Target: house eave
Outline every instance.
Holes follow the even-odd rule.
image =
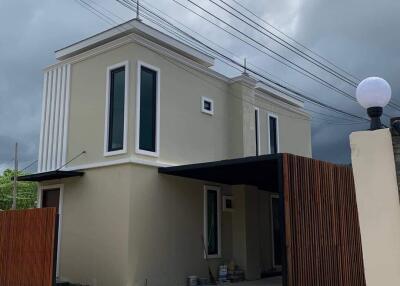
[[[131,34],[136,34],[155,42],[160,45],[170,49],[198,63],[207,67],[210,67],[214,65],[214,58],[209,55],[179,41],[135,19],[134,19],[97,34],[88,38],[56,51],[55,52],[56,59],[61,61],[77,55],[107,43]]]
[[[256,90],[267,94],[271,96],[281,100],[287,103],[295,106],[300,108],[304,108],[304,102],[300,100],[293,97],[287,93],[283,92],[281,89],[273,87],[272,85],[268,85],[262,82],[258,82],[256,85]]]

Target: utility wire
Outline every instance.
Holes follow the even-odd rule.
[[[230,0],[256,18],[263,22],[265,24],[286,37],[298,45],[312,54],[322,59],[334,67],[351,77],[360,83],[361,79],[360,78],[340,67],[325,57],[315,52],[295,39],[273,25],[259,16],[254,12],[249,9],[238,1],[236,0]]]
[[[85,150],[79,153],[79,154],[75,156],[60,167],[55,171],[58,171],[73,161],[81,156],[81,155],[86,154],[86,151]]]
[[[367,121],[367,119],[363,117],[349,113],[333,107],[325,104],[315,99],[310,98],[297,92],[293,90],[292,90],[287,89],[292,93],[296,94],[299,96],[306,99],[312,103],[313,103],[319,106],[324,107],[341,114],[349,116],[355,118]],[[267,80],[270,81],[270,79],[250,69],[247,69],[254,74],[258,75],[258,76]],[[231,60],[232,61],[237,65],[243,68],[243,66],[235,61]],[[286,87],[274,82],[277,85],[284,89],[288,88]],[[99,13],[93,13],[96,15],[103,19],[102,17],[97,14]],[[90,9],[91,12],[94,9]],[[105,18],[108,19],[109,17]]]
[[[191,0],[186,1],[190,3],[199,9],[234,31],[241,35],[265,49],[263,51],[260,47],[258,50],[280,63],[321,84],[354,101],[356,100],[352,95],[338,88],[332,84],[325,80],[319,76],[314,74],[291,60],[281,55],[264,44],[258,40],[255,39],[226,21],[215,15],[206,9]],[[229,33],[232,35],[249,45],[249,43],[236,35]],[[177,0],[173,0],[174,2],[179,3]],[[265,50],[269,51],[271,54],[267,53]],[[222,28],[226,32],[228,31],[224,28]],[[215,25],[217,24],[211,22]]]
[[[33,165],[39,161],[37,160],[35,160],[22,169],[19,171],[22,172],[24,171]]]
[[[172,0],[177,4],[191,12],[195,14],[209,23],[222,30],[232,36],[238,39],[244,43],[256,49],[262,53],[270,57],[279,62],[287,67],[292,69],[307,77],[336,92],[342,95],[355,102],[357,102],[355,98],[350,94],[340,89],[328,82],[323,79],[300,67],[300,68],[306,71],[304,72],[286,63],[282,60],[276,58],[276,57],[269,54],[265,51],[251,43],[250,43],[226,29],[220,26],[209,19],[200,14],[176,0]],[[252,38],[243,32],[234,27],[225,21],[221,19],[202,7],[190,0],[186,0],[191,3],[198,8],[219,21],[225,25],[236,31],[240,34],[251,40],[256,43],[264,47],[268,50],[272,50],[267,47],[258,41]],[[400,111],[400,105],[392,102],[388,105]],[[279,56],[285,58],[288,62],[292,62],[280,55]],[[384,113],[384,115],[390,118],[390,116]]]
[[[236,58],[240,58],[239,57],[230,51],[221,46],[205,37],[197,32],[193,30],[181,22],[171,17],[167,14],[160,10],[156,8],[147,2],[142,0],[142,3],[146,3],[147,5],[151,7],[159,13],[160,13],[167,17],[176,23],[177,23],[184,27],[195,34],[199,36],[206,41],[209,42],[214,45],[223,50],[231,55]],[[348,119],[341,117],[341,118],[336,116],[330,115],[323,113],[319,113],[325,116],[329,116],[334,118],[337,119],[344,120],[348,120]],[[264,72],[271,76],[276,77],[267,71],[259,67],[249,64],[255,68],[259,69]],[[291,84],[287,82],[282,79],[278,78],[281,82],[282,81],[286,84],[291,86]],[[152,13],[152,11],[143,6],[142,8],[147,11],[151,13]],[[159,16],[154,13],[156,17],[160,18],[160,19],[165,21],[166,20]],[[303,109],[307,110],[311,112],[318,113],[310,109],[305,108]],[[179,29],[179,31],[181,31],[186,34],[187,33]],[[204,46],[204,42],[201,42],[202,46]],[[168,24],[172,25],[169,21]]]
[[[247,20],[254,24],[253,25],[244,20],[227,9],[223,7],[217,3],[213,0],[207,0],[216,6],[233,16],[237,19],[251,27],[282,46],[306,60],[312,63],[339,79],[347,83],[356,89],[360,80],[356,82],[342,74],[338,72],[316,59],[305,53],[296,47],[273,33],[241,12],[230,5],[226,1],[222,0],[217,0],[223,3],[228,7],[243,17]],[[400,110],[400,105],[392,101],[389,104],[390,107]]]
[[[241,12],[222,0],[218,0],[233,11],[227,9],[213,0],[207,0],[234,17],[265,36],[270,39],[304,59],[322,69],[330,74],[356,88],[358,83],[350,79],[331,68],[320,61],[310,56],[288,42],[282,39],[259,24]],[[234,11],[235,13],[231,12]],[[239,14],[240,16],[236,15]]]

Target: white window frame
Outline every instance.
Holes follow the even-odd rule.
[[[205,113],[209,115],[213,115],[214,113],[214,101],[210,98],[203,96],[201,98],[201,112]],[[208,110],[204,108],[204,104],[206,101],[210,102],[211,110]]]
[[[273,226],[273,208],[272,203],[273,199],[279,199],[279,195],[277,194],[271,194],[270,198],[270,202],[271,224],[271,230],[272,254],[272,260],[273,268],[281,271],[282,265],[277,265],[275,262],[275,244],[273,232],[274,231]]]
[[[42,204],[43,192],[44,191],[51,189],[59,189],[60,193],[59,198],[59,211],[58,232],[57,251],[56,272],[56,277],[59,277],[59,272],[60,260],[61,254],[60,256],[61,244],[62,223],[63,209],[63,204],[64,188],[64,184],[55,184],[53,185],[39,186],[37,195],[38,197],[37,202],[37,206],[38,208],[42,208]]]
[[[276,129],[277,153],[281,152],[280,151],[280,142],[279,137],[280,139],[279,132],[279,121],[278,116],[272,113],[267,113],[267,119],[268,127],[267,125],[268,131],[268,153],[271,154],[271,147],[270,130],[270,119],[271,117],[276,119]]]
[[[203,197],[204,201],[203,206],[204,204],[203,212],[204,216],[203,227],[203,235],[205,251],[208,253],[204,253],[204,258],[214,259],[217,258],[221,258],[221,244],[222,246],[221,239],[221,188],[217,186],[208,185],[204,185],[204,193]],[[217,193],[217,209],[218,231],[218,253],[216,254],[209,255],[208,252],[208,225],[207,223],[208,219],[208,215],[207,208],[208,210],[207,195],[207,191],[209,190],[218,192]]]
[[[231,212],[235,209],[233,207],[231,208],[227,208],[226,205],[227,200],[229,200],[233,201],[233,196],[229,195],[225,195],[224,197],[223,195],[222,205],[223,203],[223,211],[227,212]]]
[[[260,136],[260,109],[258,107],[254,107],[254,113],[257,109],[257,126],[255,126],[255,134],[257,134],[256,143],[256,155],[261,155]],[[254,123],[255,125],[255,122]]]
[[[127,153],[127,141],[128,135],[127,137],[128,127],[128,115],[129,83],[129,61],[126,61],[107,67],[106,80],[106,96],[105,117],[105,121],[104,144],[104,157],[118,155]],[[125,72],[124,103],[124,125],[123,148],[120,150],[108,151],[109,125],[109,117],[110,97],[111,77],[110,79],[111,71],[121,67],[125,67]]]
[[[138,60],[137,65],[137,76],[136,87],[137,85],[136,94],[136,131],[135,146],[136,144],[135,150],[137,154],[149,156],[154,157],[159,157],[160,141],[160,68],[154,66]],[[140,149],[140,142],[139,138],[140,134],[140,94],[141,86],[140,88],[141,78],[141,67],[145,67],[154,71],[157,73],[156,107],[156,145],[155,152]]]

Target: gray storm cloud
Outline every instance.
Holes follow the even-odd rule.
[[[42,69],[55,61],[53,51],[105,29],[111,27],[72,0],[53,1],[49,0],[37,1],[24,0],[18,1],[0,0],[0,67],[0,169],[11,165],[13,144],[17,141],[21,144],[21,165],[27,164],[36,159],[37,155],[40,121],[42,78]],[[392,86],[394,101],[400,102],[399,96],[400,84],[397,80],[400,67],[400,43],[398,29],[400,22],[398,15],[400,8],[400,1],[391,0],[376,1],[368,0],[348,1],[302,0],[284,1],[280,0],[254,1],[238,0],[268,21],[316,52],[360,78],[372,75],[384,77]],[[233,52],[241,58],[246,57],[250,63],[255,62],[264,69],[310,95],[338,108],[361,115],[365,112],[357,104],[302,76],[229,36],[211,25],[205,23],[196,16],[178,6],[171,0],[162,0],[147,2],[182,22]],[[335,124],[331,118],[328,125],[325,116],[317,116],[313,122],[313,154],[315,158],[344,163],[349,162],[348,136],[352,131],[366,129],[367,125],[358,123],[354,120]],[[294,60],[316,73],[321,73],[318,69],[302,61],[283,48],[275,44],[221,12],[207,0],[197,1],[217,15],[240,27],[255,38],[263,41],[273,49]],[[112,0],[95,1],[126,20],[133,17],[133,13]],[[354,89],[330,77],[326,77],[330,82],[354,95]],[[387,108],[386,113],[390,116],[398,115],[398,111]],[[337,115],[311,106],[306,106],[319,112]]]

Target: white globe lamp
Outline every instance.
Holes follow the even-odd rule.
[[[379,77],[369,77],[361,81],[356,90],[356,96],[358,103],[362,106],[367,109],[367,113],[371,120],[371,125],[370,130],[374,130],[381,129],[382,125],[380,119],[383,112],[383,108],[388,104],[391,98],[391,88],[388,82],[383,79]]]

